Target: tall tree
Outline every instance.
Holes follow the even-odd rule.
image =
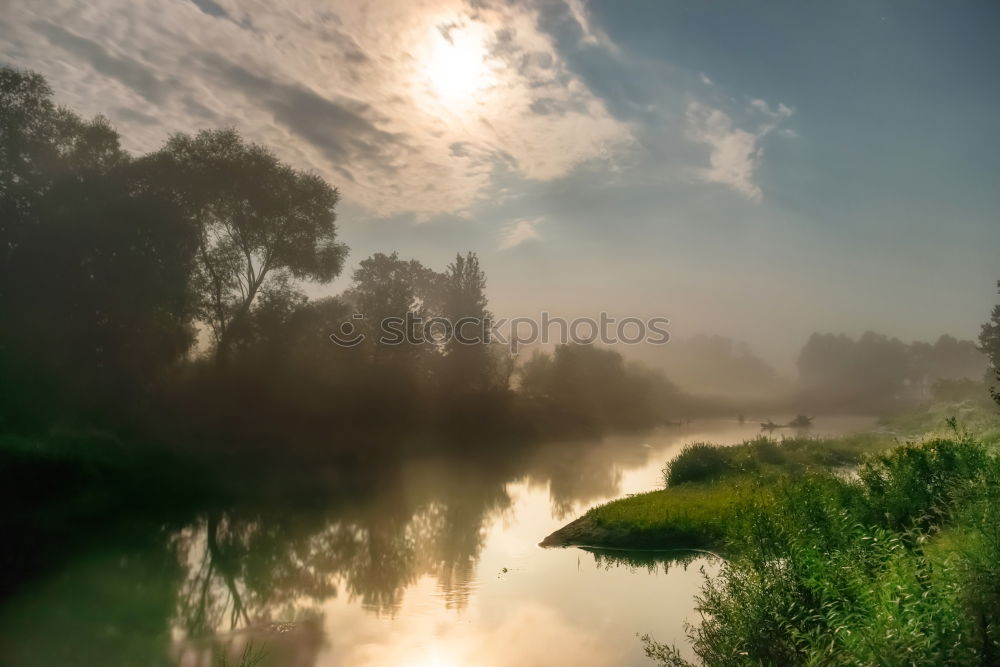
[[[469,252],[464,255],[458,254],[454,262],[448,265],[443,282],[443,315],[454,328],[453,335],[445,346],[445,381],[447,390],[454,392],[481,392],[497,387],[497,359],[484,335],[488,330],[492,317],[485,294],[486,278],[475,253]]]
[[[397,252],[388,255],[377,253],[361,261],[353,276],[353,284],[344,296],[364,318],[360,327],[365,336],[364,349],[373,363],[390,359],[401,360],[424,356],[434,348],[431,342],[412,344],[423,339],[425,333],[423,321],[440,313],[442,275],[423,266],[418,260],[401,260]]]
[[[1000,303],[994,307],[989,321],[983,324],[979,339],[981,349],[989,361],[991,370],[998,380],[1000,380]],[[995,387],[991,387],[991,394],[994,400],[1000,405],[1000,391]],[[998,293],[1000,293],[1000,281],[997,282]]]
[[[347,247],[337,241],[335,211],[339,193],[316,174],[299,171],[281,162],[269,149],[243,140],[235,130],[228,129],[172,136],[162,150],[148,159],[148,167],[160,183],[166,183],[181,208],[200,229],[194,285],[198,299],[198,314],[214,335],[217,359],[223,362],[249,322],[249,315],[263,292],[272,302],[296,298],[298,282],[308,280],[327,283],[340,274]]]
[[[191,230],[168,204],[148,196],[140,185],[135,163],[120,146],[118,135],[105,118],[86,120],[52,103],[52,91],[40,75],[0,68],[0,288],[0,379],[8,405],[14,402],[32,412],[44,407],[67,414],[71,405],[83,409],[115,404],[114,413],[143,394],[161,369],[179,359],[191,344],[189,276],[194,245]]]

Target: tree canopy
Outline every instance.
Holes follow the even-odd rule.
[[[326,284],[340,273],[347,250],[337,239],[334,210],[340,195],[318,175],[293,169],[262,146],[245,141],[234,129],[202,131],[195,136],[173,135],[163,149],[145,159],[145,168],[169,193],[183,213],[199,229],[193,285],[199,318],[210,326],[221,359],[248,327],[250,314],[261,296],[270,301],[286,301],[296,294],[296,281],[310,280]]]

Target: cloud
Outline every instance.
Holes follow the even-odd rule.
[[[565,0],[568,9],[571,15],[578,25],[582,33],[580,41],[584,44],[598,45],[614,53],[618,53],[618,48],[606,34],[592,23],[590,19],[590,15],[584,0]]]
[[[228,14],[222,7],[212,0],[191,0],[201,11],[210,16],[221,17],[228,18]]]
[[[116,55],[111,53],[97,42],[73,33],[49,21],[41,20],[33,22],[32,26],[35,31],[45,37],[53,44],[57,44],[68,53],[80,59],[101,75],[118,80],[151,102],[158,103],[162,102],[166,94],[163,84],[148,66],[125,55]]]
[[[505,250],[513,248],[531,240],[535,240],[541,238],[536,228],[543,222],[544,218],[541,217],[532,219],[522,219],[510,224],[505,227],[499,248],[501,250]]]
[[[705,182],[728,186],[752,200],[760,202],[764,194],[754,178],[763,156],[762,139],[776,129],[779,123],[793,115],[794,109],[780,103],[773,110],[765,100],[753,99],[750,103],[750,111],[764,116],[766,120],[750,131],[736,127],[731,117],[723,111],[695,101],[690,102],[687,109],[688,137],[693,141],[709,146],[709,167],[694,168],[695,176]],[[790,136],[792,130],[783,130],[784,136]]]
[[[752,99],[750,103],[751,109],[755,110],[772,119],[783,119],[793,116],[794,110],[782,103],[779,103],[776,108],[772,109],[768,103],[762,99]]]
[[[441,213],[466,214],[477,202],[493,200],[498,177],[545,181],[566,177],[583,164],[612,162],[632,145],[631,127],[610,115],[603,101],[568,67],[551,36],[539,28],[539,8],[526,4],[454,0],[298,0],[292,2],[201,0],[136,3],[129,0],[94,0],[84,5],[67,0],[14,4],[6,15],[0,50],[14,66],[35,69],[48,77],[59,101],[87,115],[107,114],[121,132],[125,146],[137,153],[156,149],[170,133],[236,125],[247,138],[267,145],[294,165],[315,170],[339,187],[345,199],[380,217],[408,212],[422,218]],[[583,3],[569,2],[588,41],[607,39],[590,22]]]

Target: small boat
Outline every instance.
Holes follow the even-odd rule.
[[[798,414],[788,425],[796,428],[803,428],[812,426],[813,417],[810,417],[802,414]]]
[[[760,426],[762,430],[775,430],[784,426],[776,423],[769,419],[765,422],[761,422]]]

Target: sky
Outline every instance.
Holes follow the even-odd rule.
[[[331,285],[310,287],[314,296],[340,292],[357,262],[375,252],[398,251],[441,271],[456,252],[474,250],[482,257],[493,312],[504,317],[539,315],[669,317],[674,337],[710,332],[742,340],[781,368],[791,368],[799,348],[813,330],[857,334],[869,328],[911,341],[948,333],[972,339],[995,301],[1000,269],[1000,76],[1000,6],[990,2],[872,1],[835,3],[631,0],[437,0],[258,0],[112,0],[24,2],[0,0],[0,63],[39,71],[49,79],[58,101],[85,115],[104,114],[117,127],[128,150],[155,151],[170,134],[232,125],[298,168],[318,171],[340,190],[339,226],[351,250],[346,273]]]

